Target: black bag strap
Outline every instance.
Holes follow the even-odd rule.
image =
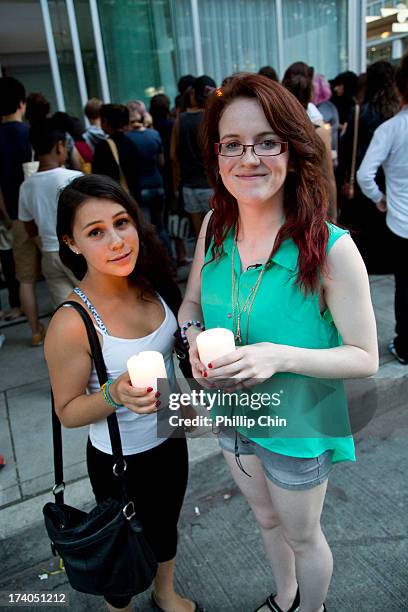
[[[98,337],[94,326],[89,314],[82,305],[74,301],[69,300],[61,304],[57,309],[68,306],[74,308],[82,318],[86,329],[92,357],[97,374],[100,387],[108,380],[107,371]],[[61,424],[55,412],[54,397],[51,389],[52,411],[53,443],[54,447],[54,463],[55,483],[53,491],[57,504],[64,504],[64,492],[65,484],[63,480],[63,464],[62,441]],[[126,461],[124,460],[118,423],[116,414],[114,413],[107,417],[108,426],[113,458],[113,472],[118,478],[123,503],[128,502],[128,495],[124,477],[124,473],[126,469]]]
[[[205,239],[205,247],[204,256],[206,256],[212,239],[213,237],[213,233],[214,213],[212,213],[210,217],[209,221],[207,225]]]
[[[54,473],[55,485],[54,483],[53,491],[55,498],[57,504],[64,504],[64,492],[65,484],[63,478],[63,460],[62,443],[61,424],[55,412],[54,398],[52,388],[51,391],[52,419],[53,443]]]

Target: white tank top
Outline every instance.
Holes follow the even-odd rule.
[[[173,314],[162,298],[158,296],[165,310],[165,318],[161,325],[153,332],[141,338],[133,339],[120,338],[109,335],[108,331],[102,320],[86,296],[78,287],[73,291],[83,300],[92,314],[96,323],[95,327],[102,335],[102,351],[109,378],[115,379],[126,370],[127,360],[133,355],[142,351],[160,351],[163,355],[167,374],[171,388],[175,387],[175,375],[172,355],[174,344],[174,334],[177,329],[177,322]],[[124,406],[116,410],[121,439],[123,454],[128,455],[146,451],[162,443],[165,439],[157,437],[157,413],[141,415],[134,413]],[[90,425],[89,434],[92,445],[99,450],[105,453],[112,454],[112,450],[109,435],[107,420],[103,419]],[[95,367],[93,366],[88,385],[88,389],[91,394],[100,391],[100,387]]]

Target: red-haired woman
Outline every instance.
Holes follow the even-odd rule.
[[[194,376],[208,385],[224,385],[229,391],[251,387],[250,402],[256,391],[266,392],[272,401],[263,411],[263,417],[286,417],[288,431],[280,421],[263,426],[258,417],[256,428],[239,424],[233,432],[224,428],[218,438],[233,477],[249,503],[258,522],[274,576],[278,594],[270,596],[257,610],[321,612],[332,575],[332,554],[319,524],[327,486],[327,478],[334,462],[355,459],[353,440],[347,429],[347,416],[341,379],[371,375],[379,368],[376,329],[365,266],[348,232],[326,222],[328,205],[327,184],[322,172],[323,145],[301,104],[285,88],[260,75],[238,75],[209,99],[203,123],[203,149],[214,194],[212,209],[203,223],[179,321],[193,320],[187,332]],[[200,331],[193,323],[203,319],[207,328],[228,327],[235,333],[237,350],[208,364],[200,362],[195,339]],[[246,411],[240,390],[233,414],[242,415]],[[211,246],[205,254],[205,237],[210,219]]]

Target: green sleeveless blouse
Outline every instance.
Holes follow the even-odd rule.
[[[216,404],[210,413],[213,420],[218,415],[241,417],[233,423],[242,434],[269,450],[284,455],[307,458],[315,457],[328,450],[332,450],[332,463],[347,460],[355,461],[354,441],[350,433],[348,413],[343,383],[340,379],[319,379],[285,372],[277,374],[244,392],[239,392],[238,402]],[[298,247],[289,239],[282,243],[265,272],[252,307],[249,324],[248,344],[267,342],[312,349],[324,349],[340,346],[342,341],[328,308],[321,314],[317,292],[305,294],[295,282],[297,277]],[[211,247],[207,252],[202,273],[201,298],[205,328],[223,327],[233,330],[232,307],[232,251],[235,233],[232,228],[224,242],[224,251],[220,258],[211,262]],[[239,288],[239,300],[242,307],[262,268],[242,270],[238,249],[235,250],[235,266],[236,284]],[[330,234],[327,251],[331,248],[338,238],[348,232],[328,223]],[[241,314],[241,325],[243,342],[246,334],[246,314]],[[259,407],[259,401],[260,394],[264,394],[263,406]],[[249,424],[248,418],[255,420],[255,425]]]

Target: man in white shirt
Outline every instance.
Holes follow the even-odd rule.
[[[386,213],[386,224],[391,232],[393,249],[393,261],[395,273],[395,301],[396,335],[389,345],[390,352],[404,365],[408,365],[408,54],[403,60],[400,68],[397,73],[396,82],[402,98],[403,105],[400,111],[393,117],[385,122],[377,128],[361,165],[357,173],[357,179],[360,187],[365,196],[373,201],[379,210]],[[381,165],[385,173],[386,183],[386,195],[382,193],[375,181],[376,172]]]
[[[39,162],[38,172],[29,177],[20,187],[18,216],[20,220],[24,222],[26,229],[30,236],[39,235],[41,240],[42,260],[42,271],[47,282],[54,307],[57,307],[65,299],[77,282],[71,271],[62,264],[59,257],[59,245],[56,233],[56,225],[57,209],[59,192],[72,180],[83,173],[77,171],[66,169],[64,165],[67,155],[65,135],[55,124],[54,120],[50,118],[32,127],[30,131],[30,140]]]

